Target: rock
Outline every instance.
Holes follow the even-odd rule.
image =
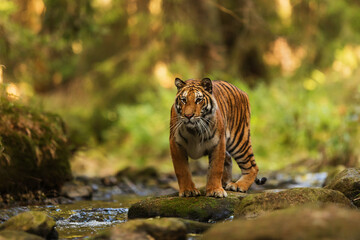
[[[102,178],[101,177],[101,181],[104,186],[114,186],[118,184],[118,181],[116,177],[112,176],[107,176]]]
[[[4,230],[5,231],[0,231],[0,240],[43,240],[45,239],[36,235],[20,231]]]
[[[326,174],[328,174],[322,187],[323,187],[329,184],[334,178],[334,177],[347,168],[342,165],[337,165],[339,166],[326,166],[321,170],[328,173]]]
[[[209,223],[205,223],[191,220],[178,218],[177,219],[185,224],[187,231],[187,233],[192,233],[199,234],[204,232],[213,226]]]
[[[150,181],[152,181],[158,179],[159,175],[157,171],[154,167],[148,167],[141,169],[139,169],[131,167],[127,167],[116,174],[116,177],[120,183],[125,178],[129,180],[134,183],[141,183],[146,184]]]
[[[67,182],[61,189],[60,194],[63,196],[68,197],[72,199],[91,199],[93,192],[91,187],[86,185],[79,185],[72,182]]]
[[[360,169],[358,168],[350,168],[344,170],[335,176],[324,188],[336,190],[341,192],[352,201],[358,207],[360,207]]]
[[[67,137],[65,131],[64,123],[59,116],[52,114],[40,112],[7,100],[0,97],[0,190],[1,194],[8,193],[28,192],[34,190],[41,190],[45,191],[54,190],[58,190],[65,181],[71,179],[71,172],[69,160],[70,152],[67,142]]]
[[[158,219],[141,219],[131,220],[125,223],[112,228],[111,230],[105,231],[95,236],[90,239],[128,239],[133,240],[138,239],[173,240],[179,240],[186,239],[187,229],[185,224],[181,221],[177,219],[171,218],[162,218]]]
[[[154,240],[154,238],[153,238],[145,232],[140,232],[138,233],[130,231],[123,231],[122,229],[114,228],[109,231],[105,232],[103,232],[89,239],[94,240],[110,240],[117,239],[136,240]]]
[[[0,226],[0,230],[13,231],[21,231],[33,234],[49,239],[57,239],[57,233],[55,229],[55,221],[50,217],[46,213],[37,211],[27,211],[29,212],[24,212],[12,217],[7,221]]]
[[[287,190],[268,192],[256,194],[245,194],[228,192],[228,198],[217,199],[202,196],[193,198],[194,197],[187,198],[171,196],[152,198],[141,201],[134,204],[129,208],[128,219],[141,218],[147,218],[159,216],[162,217],[176,217],[194,220],[204,222],[211,222],[225,219],[232,216],[250,218],[259,216],[271,211],[307,204],[335,203],[347,207],[353,207],[351,201],[344,196],[341,192],[329,189],[315,188],[296,188]]]
[[[255,220],[248,220],[240,219],[229,222],[217,224],[204,234],[203,239],[212,240],[224,239],[229,240],[242,239],[255,240],[262,239],[293,240],[311,240],[324,239],[328,240],[351,239],[360,239],[360,231],[359,227],[360,221],[360,213],[354,210],[342,208],[334,205],[327,205],[318,207],[302,207],[280,210],[258,218]]]
[[[240,217],[251,218],[259,216],[270,211],[296,206],[307,204],[334,203],[348,207],[352,207],[351,201],[345,197],[342,193],[334,190],[329,189],[315,188],[296,188],[277,192],[268,192],[256,194],[250,194],[242,199],[241,203],[237,206],[234,212],[234,217]]]
[[[221,220],[230,217],[233,213],[236,205],[240,203],[241,199],[247,194],[228,192],[228,198],[212,198],[203,196],[197,197],[188,197],[190,198],[170,196],[172,197],[160,197],[147,199],[134,204],[129,208],[128,217],[129,219],[140,218],[149,218],[158,216],[163,217],[176,217],[194,220],[204,222]]]

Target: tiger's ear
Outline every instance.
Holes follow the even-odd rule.
[[[186,83],[179,78],[176,78],[175,81],[175,86],[177,87],[178,91],[183,88],[186,84]]]
[[[201,85],[207,92],[212,93],[212,81],[208,78],[203,78],[201,81]]]

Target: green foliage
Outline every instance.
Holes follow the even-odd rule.
[[[152,160],[168,159],[169,155],[169,147],[168,143],[169,131],[169,123],[170,109],[174,98],[175,92],[172,90],[166,90],[158,87],[157,91],[144,93],[141,97],[141,104],[133,105],[128,105],[122,104],[118,106],[116,111],[118,118],[115,124],[106,131],[105,136],[106,141],[113,145],[114,143],[123,145],[127,147],[117,149],[118,154],[126,159],[132,160],[131,162],[141,166]]]
[[[349,103],[340,93],[351,91],[338,82],[334,82],[332,76],[327,76],[327,83],[311,91],[307,90],[299,84],[289,82],[284,79],[278,81],[270,86],[260,85],[255,89],[248,91],[252,108],[252,139],[257,159],[265,168],[274,169],[284,167],[288,164],[301,159],[317,159],[332,165],[342,164],[349,165],[356,164],[353,158],[359,154],[355,145],[360,139],[359,119],[360,115],[359,108],[359,101],[360,93],[357,89]],[[359,81],[354,78],[347,81]]]
[[[145,1],[115,0],[104,1],[96,0],[26,0],[12,1],[5,0],[0,2],[0,64],[7,67],[0,72],[0,82],[5,82],[5,92],[12,82],[16,84],[19,94],[26,101],[42,105],[61,114],[69,126],[69,134],[73,150],[86,146],[92,149],[83,160],[86,168],[89,159],[100,159],[98,165],[115,158],[122,167],[128,164],[171,166],[168,146],[169,118],[175,92],[172,81],[178,76],[184,79],[208,76],[212,79],[220,79],[231,82],[243,89],[249,94],[252,107],[252,136],[257,160],[263,169],[275,169],[300,159],[311,159],[324,164],[357,165],[360,154],[356,144],[359,140],[359,81],[356,77],[359,73],[357,69],[360,65],[360,5],[355,1],[312,0],[294,1],[234,1],[230,0],[218,1],[153,0]]]
[[[13,2],[9,0],[5,0],[1,3],[0,7],[0,11],[1,15],[0,15],[2,19],[3,20],[7,19],[9,16],[17,10],[16,4]]]
[[[359,153],[356,146],[360,139],[359,118],[360,118],[359,105],[360,90],[356,89],[350,102],[339,93],[351,91],[338,82],[334,81],[334,77],[329,76],[327,83],[311,91],[305,89],[301,84],[293,83],[287,79],[279,79],[271,85],[260,84],[252,90],[243,84],[234,83],[240,88],[246,91],[250,98],[252,113],[251,127],[252,131],[252,140],[257,160],[263,169],[278,169],[302,159],[314,159],[321,160],[331,165],[344,164],[349,166],[354,164],[353,160]],[[106,133],[106,141],[111,149],[115,149],[116,153],[123,158],[129,159],[132,164],[142,165],[146,163],[151,164],[161,159],[169,159],[168,140],[170,107],[174,100],[175,92],[160,88],[155,92],[148,92],[141,97],[141,103],[136,105],[120,105],[117,109],[118,120]],[[359,81],[356,79],[349,79],[348,81]],[[125,147],[117,148],[118,144]],[[172,163],[169,161],[164,165]]]

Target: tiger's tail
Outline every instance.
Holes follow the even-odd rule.
[[[258,185],[262,185],[266,183],[267,179],[266,177],[262,177],[261,179],[257,178],[255,179],[255,183]]]

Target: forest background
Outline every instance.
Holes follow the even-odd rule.
[[[251,130],[256,160],[262,170],[276,170],[299,165],[304,171],[316,171],[329,166],[359,166],[360,152],[360,2],[356,0],[237,0],[197,0],[0,0],[0,85],[2,94],[31,107],[60,114],[65,120],[73,154],[72,169],[76,175],[109,175],[127,166],[155,166],[163,172],[172,172],[168,141],[170,109],[176,92],[173,82],[176,76],[184,79],[209,77],[213,80],[224,80],[232,83],[248,93],[252,111]]]

